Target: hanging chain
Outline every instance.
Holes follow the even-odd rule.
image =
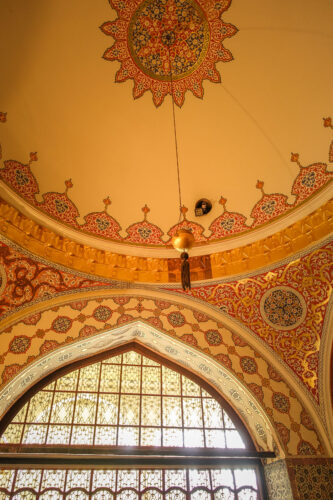
[[[174,133],[175,145],[176,158],[177,174],[178,185],[179,201],[179,222],[181,221],[182,211],[181,213],[182,203],[181,193],[180,176],[179,162],[178,147],[177,130],[176,126],[175,107],[173,92],[174,91],[173,82],[172,70],[170,52],[170,48],[168,48],[169,62],[170,71],[171,93],[172,106],[173,118]]]

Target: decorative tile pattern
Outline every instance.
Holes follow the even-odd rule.
[[[117,326],[140,320],[155,326],[153,318],[158,319],[158,328],[172,338],[178,339],[185,345],[198,349],[228,369],[238,381],[245,385],[259,401],[273,424],[284,448],[288,454],[318,454],[324,452],[314,425],[311,431],[311,419],[297,397],[283,379],[282,375],[274,370],[274,379],[270,378],[272,366],[240,336],[232,333],[211,317],[196,310],[164,300],[158,300],[132,295],[120,296],[87,300],[82,309],[77,308],[77,301],[44,311],[40,311],[40,320],[35,324],[31,324],[24,319],[3,331],[1,337],[0,355],[2,362],[0,374],[3,384],[7,383],[24,368],[44,354],[83,337],[93,336],[101,332],[105,332]],[[18,354],[9,348],[14,337],[22,337],[22,330],[30,342],[30,346],[25,353]],[[210,368],[205,365],[198,369],[207,377],[211,377]],[[290,436],[281,431],[283,425],[290,429]],[[235,390],[231,396],[235,400],[240,396]],[[112,332],[107,334],[112,339]],[[193,367],[190,361],[188,367]]]
[[[122,64],[115,76],[118,83],[132,78],[134,82],[133,98],[141,97],[148,89],[152,92],[154,104],[159,107],[167,94],[172,94],[175,103],[180,107],[184,102],[185,94],[188,89],[196,96],[202,98],[203,94],[202,81],[207,79],[213,82],[220,82],[220,75],[216,68],[216,62],[227,62],[233,59],[231,52],[223,46],[223,41],[233,36],[237,31],[235,27],[222,21],[221,16],[230,6],[231,0],[220,2],[215,1],[208,5],[202,0],[153,0],[137,1],[131,0],[124,3],[118,0],[113,0],[110,5],[117,11],[118,18],[112,22],[105,22],[101,27],[103,33],[115,39],[115,44],[106,50],[103,56],[107,61],[118,61]]]
[[[287,461],[289,474],[290,476],[295,500],[331,500],[333,497],[333,459],[314,459],[294,460],[288,459]]]
[[[267,488],[270,500],[293,500],[293,496],[286,464],[284,460],[278,460],[278,461],[265,465],[264,469],[266,481]]]
[[[256,276],[226,283],[193,287],[187,294],[219,307],[223,312],[239,320],[248,327],[274,350],[276,355],[283,359],[312,394],[318,402],[318,366],[321,335],[328,303],[332,293],[333,271],[333,243],[329,243],[323,247],[313,251],[296,260]],[[177,289],[179,293],[184,294],[183,290]]]

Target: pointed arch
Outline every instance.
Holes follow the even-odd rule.
[[[258,446],[266,450],[276,448],[279,456],[296,454],[303,448],[312,454],[323,454],[321,436],[325,436],[314,412],[307,413],[308,405],[303,406],[303,399],[280,366],[260,345],[255,343],[246,330],[210,307],[205,306],[185,297],[171,297],[169,293],[147,290],[107,290],[82,292],[66,297],[58,297],[18,313],[19,320],[7,329],[9,335],[4,335],[3,350],[10,353],[11,360],[20,359],[20,363],[7,365],[2,373],[2,380],[6,383],[0,394],[0,415],[4,413],[15,397],[32,384],[30,368],[48,367],[50,363],[46,359],[49,352],[59,356],[65,365],[70,359],[63,359],[63,350],[67,345],[74,347],[86,337],[86,356],[92,343],[98,345],[101,334],[109,332],[108,337],[117,339],[117,331],[121,325],[129,328],[138,321],[146,325],[149,331],[155,328],[155,333],[161,333],[169,342],[178,341],[183,348],[192,349],[196,355],[206,357],[208,364],[212,363],[226,375],[218,375],[228,387],[224,396],[235,407]],[[20,351],[19,358],[12,355],[12,339]],[[23,353],[19,344],[24,329],[23,346],[29,345]],[[209,379],[209,374],[205,373],[198,367],[198,374]],[[246,395],[247,407],[243,406],[243,398],[239,398],[240,393]],[[234,385],[230,387],[231,379]]]
[[[0,394],[0,409],[7,412],[26,390],[42,380],[47,374],[51,374],[71,365],[75,362],[82,363],[82,359],[88,361],[91,356],[99,355],[112,348],[123,346],[133,341],[151,350],[205,380],[230,404],[239,416],[250,433],[257,449],[271,451],[277,448],[277,440],[274,428],[246,386],[242,386],[230,371],[203,353],[171,337],[151,326],[139,321],[117,328],[111,332],[107,331],[96,335],[92,338],[86,337],[74,343],[62,346],[46,355],[43,359],[29,365],[16,377],[12,380]],[[6,417],[3,422],[9,422]]]

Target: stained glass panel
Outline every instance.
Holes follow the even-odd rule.
[[[204,434],[202,430],[198,429],[184,429],[184,446],[187,447],[204,447]]]
[[[60,378],[56,381],[56,389],[61,391],[64,390],[72,391],[76,390],[79,371],[74,371]]]
[[[106,365],[102,364],[102,372],[100,388],[100,392],[115,392],[115,393],[119,392],[120,378],[120,365]]]
[[[24,429],[22,441],[23,444],[31,444],[35,443],[40,444],[44,444],[46,440],[47,426],[47,425],[26,424]]]
[[[54,399],[52,408],[51,419],[51,423],[70,423],[72,422],[74,407],[75,397],[75,393],[57,392],[54,395]]]
[[[121,395],[120,400],[120,406],[119,425],[139,425],[140,407],[140,396],[126,395]]]
[[[68,425],[50,425],[49,428],[47,439],[47,444],[69,444],[70,439],[71,427]]]
[[[93,443],[94,427],[92,426],[78,426],[74,425],[72,429],[71,444],[76,445],[92,445]]]
[[[168,398],[163,398],[163,425],[169,427],[182,427],[182,414],[181,397],[170,397]]]
[[[183,437],[183,431],[182,429],[172,428],[164,428],[163,431],[162,439],[163,441],[162,445],[164,446],[171,447],[171,446],[180,447],[184,446]]]
[[[97,419],[97,424],[106,425],[116,425],[118,416],[118,408],[119,396],[115,394],[102,394],[99,398],[98,406]]]
[[[48,422],[51,407],[52,393],[48,392],[41,391],[31,398],[28,412],[26,418],[26,422],[33,423],[44,423]]]
[[[23,422],[25,421],[25,417],[27,412],[28,407],[28,403],[27,402],[15,416],[12,421],[13,423],[16,422],[18,423]]]
[[[122,428],[121,426],[118,431],[118,444],[121,446],[138,446],[139,444],[139,428],[137,427],[126,427]]]
[[[142,372],[142,394],[161,394],[161,375],[159,367],[143,367]]]
[[[113,446],[117,444],[117,428],[115,427],[106,426],[102,426],[100,427],[96,427],[95,441],[95,445],[100,445]]]
[[[54,445],[115,446],[167,446],[244,448],[244,444],[231,419],[221,407],[220,403],[198,385],[187,377],[136,352],[130,351],[87,366],[66,374],[37,393],[16,415],[1,437],[1,443]]]
[[[181,393],[181,386],[180,382],[181,378],[180,374],[164,366],[162,366],[162,377],[163,391],[162,389],[163,394],[168,395],[180,395]]]
[[[183,403],[184,425],[186,427],[203,427],[202,418],[202,408],[201,399],[197,398],[183,398]]]
[[[144,426],[161,426],[161,398],[158,396],[142,396],[141,411],[141,424]]]
[[[140,365],[141,364],[142,356],[138,353],[134,351],[130,351],[123,354],[123,364],[138,365]]]
[[[11,444],[18,444],[21,442],[21,438],[24,425],[22,424],[9,424],[4,432],[1,437],[0,442],[4,444],[10,443]]]
[[[78,393],[76,403],[74,417],[74,423],[79,424],[95,424],[95,417],[97,401],[97,394],[92,394]]]
[[[79,391],[87,391],[92,392],[97,391],[99,379],[100,364],[98,363],[80,369],[78,388]]]
[[[137,366],[127,366],[123,366],[121,385],[121,393],[140,393],[141,377],[141,367]]]
[[[160,446],[162,445],[161,440],[161,429],[155,428],[143,427],[141,430],[141,443],[140,441],[141,446]]]
[[[197,396],[197,397],[201,395],[201,389],[196,383],[189,379],[183,376],[182,377],[182,392],[184,396]]]

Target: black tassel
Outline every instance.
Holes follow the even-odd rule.
[[[182,286],[184,291],[189,290],[191,289],[190,276],[190,267],[188,259],[189,259],[189,256],[187,252],[182,252],[181,257],[182,261],[181,268],[181,276]]]

